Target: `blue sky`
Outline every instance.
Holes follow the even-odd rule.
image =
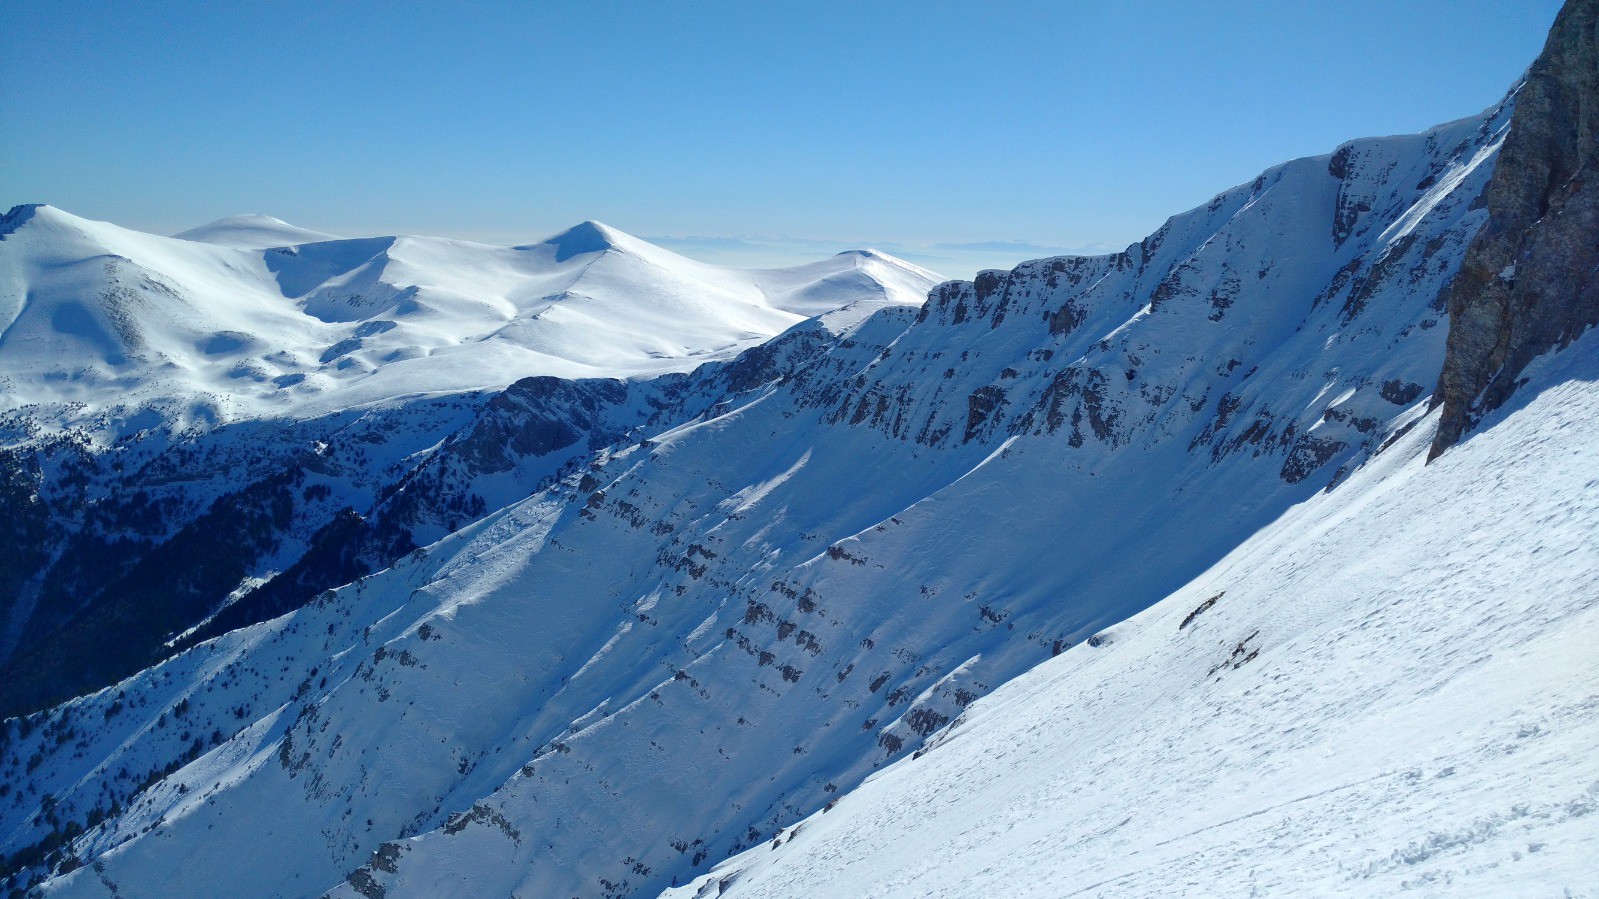
[[[592,217],[642,237],[718,238],[678,242],[689,254],[811,255],[829,247],[872,244],[947,258],[944,273],[1063,248],[1122,247],[1180,211],[1287,158],[1325,152],[1355,136],[1416,131],[1494,104],[1538,52],[1559,0],[1391,0],[1384,2],[824,3],[225,3],[0,1],[0,205],[44,201],[78,214],[167,234],[236,212],[261,212],[334,234],[427,233],[506,243],[524,242]],[[950,246],[998,242],[1033,248],[960,250]]]

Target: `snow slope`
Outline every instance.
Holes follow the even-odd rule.
[[[0,834],[13,857],[54,855],[46,894],[204,893],[594,896],[652,895],[770,837],[915,749],[985,693],[1180,589],[1293,506],[1345,480],[1420,419],[1444,357],[1440,293],[1484,217],[1477,204],[1510,116],[1507,106],[1418,135],[1354,141],[1330,155],[1286,163],[1169,222],[1146,240],[1112,256],[1043,260],[938,287],[921,308],[885,308],[858,320],[812,322],[728,362],[619,389],[570,384],[589,418],[622,421],[552,481],[395,564],[281,618],[221,636],[105,690],[7,729],[0,770],[50,804],[0,797]],[[544,386],[501,408],[503,434],[547,392]],[[551,255],[580,254],[592,234],[554,241]]]
[[[35,425],[55,422],[116,436],[138,429],[130,420],[150,410],[181,428],[261,416],[307,417],[402,396],[500,388],[526,375],[629,377],[687,370],[704,361],[729,358],[812,315],[857,306],[859,315],[885,304],[919,304],[937,276],[879,253],[849,253],[796,269],[765,271],[729,269],[697,263],[597,223],[585,223],[538,244],[511,249],[422,236],[301,241],[316,235],[264,217],[235,217],[168,239],[78,218],[47,206],[20,206],[0,220],[0,386],[4,411],[26,408]]]
[[[916,758],[896,763],[841,800],[667,896],[785,897],[1144,896],[1284,895],[1595,896],[1599,889],[1599,620],[1599,342],[1593,336],[1529,372],[1533,398],[1430,466],[1423,464],[1436,414],[1336,490],[1301,504],[1159,604],[1026,674],[972,705]]]

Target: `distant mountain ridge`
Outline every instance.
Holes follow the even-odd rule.
[[[841,256],[792,269],[740,270],[697,263],[595,222],[584,223],[539,244],[509,248],[427,237],[331,239],[259,215],[223,219],[172,240],[86,220],[47,206],[24,206],[7,213],[0,229],[0,384],[7,388],[3,407],[53,405],[64,425],[121,436],[117,419],[151,409],[180,428],[265,415],[319,414],[407,395],[494,389],[528,375],[628,377],[686,370],[705,361],[729,358],[812,315],[855,305],[862,315],[881,304],[918,304],[939,276],[882,254]],[[34,407],[29,418],[40,425],[51,417]]]

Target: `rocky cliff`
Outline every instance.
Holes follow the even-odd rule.
[[[1444,407],[1431,455],[1435,457],[1462,438],[1483,415],[1503,405],[1520,384],[1522,371],[1533,358],[1571,342],[1586,328],[1599,322],[1599,179],[1599,1],[1574,0],[1565,6],[1553,26],[1543,53],[1531,67],[1515,98],[1516,113],[1485,196],[1490,221],[1474,240],[1447,295],[1450,326],[1445,363],[1434,399]]]

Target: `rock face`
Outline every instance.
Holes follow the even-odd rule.
[[[1447,296],[1450,323],[1446,360],[1434,401],[1444,406],[1432,453],[1433,458],[1458,441],[1486,413],[1502,405],[1519,386],[1521,372],[1534,357],[1573,341],[1584,329],[1599,322],[1599,284],[1594,277],[1599,261],[1599,181],[1595,179],[1599,145],[1599,0],[1572,0],[1560,12],[1541,57],[1534,63],[1516,97],[1513,121],[1485,196],[1491,220],[1474,241]]]

